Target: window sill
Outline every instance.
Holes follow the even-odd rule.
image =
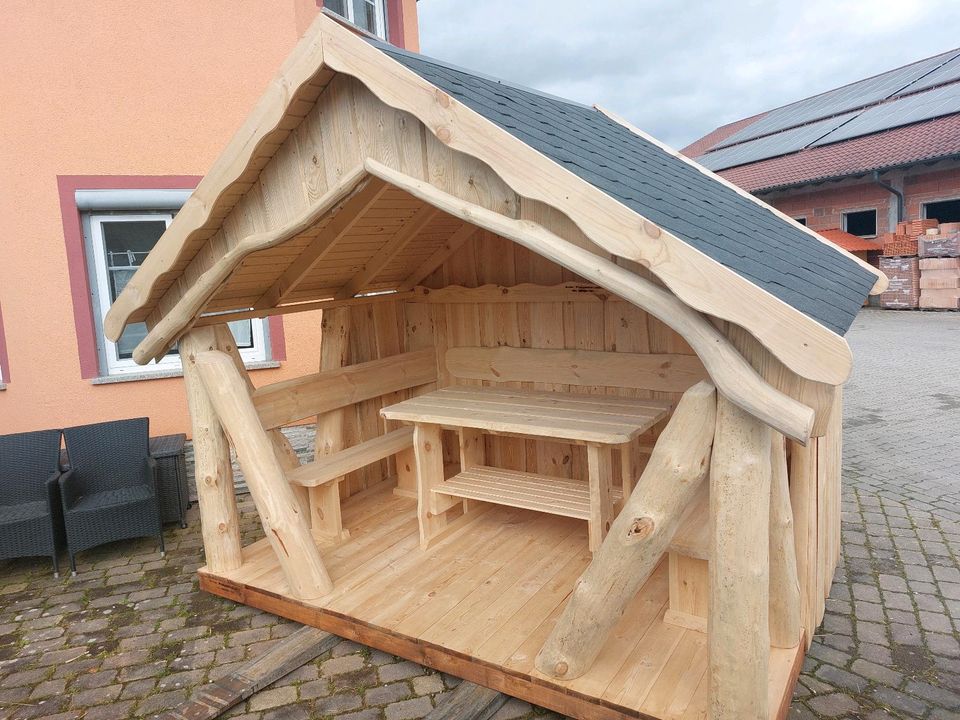
[[[98,377],[90,379],[91,385],[106,385],[118,383],[135,382],[182,377],[182,370],[178,369],[154,371],[145,370],[141,372]],[[245,369],[250,370],[272,369],[281,367],[280,361],[256,361],[245,363]]]

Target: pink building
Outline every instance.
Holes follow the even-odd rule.
[[[323,4],[322,0],[279,0],[260,2],[169,0],[163,3],[123,3],[95,0],[51,6],[22,0],[7,3],[0,31],[0,64],[6,69],[0,82],[0,179],[0,216],[3,230],[0,245],[0,434],[142,415],[150,416],[152,434],[188,431],[189,425],[176,353],[146,367],[137,366],[129,356],[141,330],[133,327],[115,344],[103,337],[102,320],[109,305],[237,128]],[[318,313],[235,323],[233,330],[256,383],[267,383],[311,372],[320,333]],[[418,50],[416,0],[326,0],[326,7],[361,28],[407,49]]]

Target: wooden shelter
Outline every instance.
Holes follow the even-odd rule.
[[[867,294],[883,291],[884,275],[603,110],[551,97],[386,46],[320,16],[112,308],[105,329],[116,338],[128,322],[145,321],[150,329],[134,356],[146,364],[179,341],[193,423],[197,481],[207,565],[200,570],[202,588],[301,621],[580,718],[783,718],[806,646],[820,621],[839,552],[841,387],[852,365],[844,334]],[[257,389],[250,384],[225,324],[228,320],[323,309],[317,374]],[[265,530],[265,539],[241,548],[229,447],[236,452]],[[317,419],[316,459],[301,465],[277,428]]]

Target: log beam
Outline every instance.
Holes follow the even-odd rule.
[[[669,291],[605,258],[584,249],[529,221],[512,219],[439,190],[431,185],[368,158],[363,165],[371,174],[450,214],[516,242],[588,280],[603,286],[623,299],[655,316],[682,336],[700,358],[718,389],[735,404],[792,439],[804,444],[810,439],[815,411],[769,385],[714,325],[703,315],[687,305]]]
[[[661,434],[645,469],[590,565],[578,581],[554,629],[536,658],[536,668],[551,677],[566,680],[578,677],[589,669],[627,606],[659,563],[677,528],[682,514],[706,476],[715,429],[716,393],[712,383],[702,381],[685,392],[673,415]]]
[[[292,595],[298,599],[316,599],[332,591],[333,586],[301,510],[300,503],[288,483],[271,441],[261,425],[245,382],[230,356],[220,351],[209,351],[196,354],[195,363],[200,378],[221,423],[232,441],[267,537],[277,556]]]
[[[218,345],[213,327],[191,330],[181,339],[180,348],[186,392],[191,422],[195,462],[195,474],[201,522],[201,531],[207,567],[210,572],[215,574],[237,569],[242,565],[241,541],[229,443],[197,371],[195,361],[198,353],[224,349]]]
[[[708,628],[710,707],[710,720],[769,720],[768,689],[770,643],[769,620],[769,533],[771,432],[769,428],[721,395],[717,403],[716,433],[710,465],[710,513],[711,517],[709,577]]]
[[[345,174],[337,184],[332,187],[304,212],[289,222],[275,229],[249,234],[223,254],[193,282],[167,313],[151,328],[146,336],[133,351],[134,360],[139,364],[145,364],[154,358],[161,357],[201,312],[204,305],[225,282],[246,257],[252,253],[276,246],[302,233],[365,187],[369,187],[370,181],[364,186],[363,181],[368,178],[363,169],[358,167]],[[123,329],[122,321],[116,319],[111,329],[105,329],[109,337],[119,337]]]
[[[796,647],[800,641],[801,629],[800,593],[795,546],[792,508],[790,502],[787,463],[784,437],[778,433],[773,433],[771,449],[770,530],[770,613],[769,622],[771,643],[773,647],[786,648]]]

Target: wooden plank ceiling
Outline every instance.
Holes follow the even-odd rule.
[[[371,178],[367,185],[351,197],[335,215],[325,217],[307,231],[278,246],[249,255],[204,307],[205,313],[248,308],[261,309],[305,301],[349,297],[362,293],[409,288],[438,266],[447,254],[471,235],[475,228],[414,198],[405,192]]]

